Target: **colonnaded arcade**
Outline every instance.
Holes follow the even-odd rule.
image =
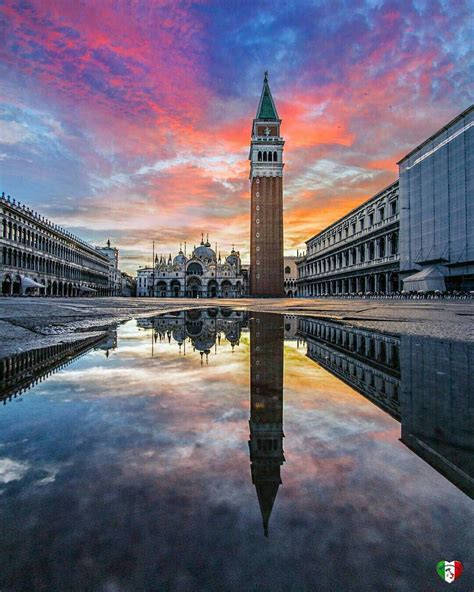
[[[306,258],[297,262],[299,269],[298,285],[299,295],[304,296],[338,295],[350,293],[371,292],[393,292],[399,290],[399,231],[398,182],[397,181],[308,241]]]
[[[41,216],[37,212],[3,194],[0,198],[0,245],[1,253],[0,278],[2,295],[24,295],[38,292],[43,295],[76,296],[88,294],[107,295],[108,289],[109,263],[107,257],[98,252],[94,247]]]

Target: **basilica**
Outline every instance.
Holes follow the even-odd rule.
[[[224,258],[212,248],[207,236],[206,242],[203,235],[200,245],[193,249],[192,254],[188,257],[181,248],[173,259],[170,253],[168,257],[155,255],[154,266],[137,269],[137,296],[160,297],[182,297],[205,298],[222,297],[226,298],[241,297],[248,293],[248,275],[247,270],[242,268],[240,253],[233,248],[230,254]]]

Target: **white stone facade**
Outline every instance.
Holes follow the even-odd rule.
[[[121,272],[121,296],[126,297],[136,296],[136,282],[135,278],[124,272]]]
[[[297,256],[288,256],[284,258],[284,289],[286,297],[295,297],[298,295],[297,288],[297,268],[296,264]]]
[[[307,253],[296,261],[298,272],[298,295],[304,297],[313,297],[333,295],[368,294],[389,294],[400,290],[399,277],[399,224],[398,181],[396,181],[323,231],[306,241]]]
[[[202,240],[200,245],[194,249],[191,256],[187,258],[182,250],[173,258],[155,257],[155,266],[137,269],[137,297],[194,297],[211,298],[215,297],[234,298],[243,297],[247,292],[247,273],[241,267],[240,253],[234,250],[224,259],[212,249],[209,242]]]
[[[108,259],[93,247],[66,230],[51,222],[30,208],[3,194],[0,199],[0,294],[4,296],[17,295],[76,296],[94,295],[99,296],[108,295],[108,280],[109,270]]]
[[[96,247],[97,251],[106,256],[109,262],[109,280],[108,295],[113,296],[120,296],[124,295],[122,292],[122,273],[119,267],[119,251],[116,247],[112,247],[109,239],[105,247]]]

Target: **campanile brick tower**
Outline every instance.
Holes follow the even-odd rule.
[[[283,258],[283,151],[284,141],[280,134],[280,120],[268,85],[268,74],[266,71],[256,117],[253,122],[250,152],[251,208],[251,251],[250,290],[252,296],[271,297],[284,297]]]

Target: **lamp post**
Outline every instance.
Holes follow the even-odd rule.
[[[152,244],[152,287],[150,297],[154,296],[154,280],[155,260],[155,241],[153,241]]]
[[[184,297],[188,296],[187,295],[187,244],[185,240],[184,243],[184,255],[185,259],[184,266]]]
[[[216,298],[219,298],[219,293],[218,274],[218,267],[219,263],[218,254],[218,245],[216,240],[216,244],[216,286]]]

